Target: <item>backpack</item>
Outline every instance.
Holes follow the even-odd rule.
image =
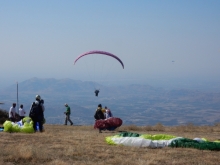
[[[94,117],[97,121],[98,119],[98,115],[96,110]]]
[[[34,102],[33,102],[29,115],[29,117],[33,118],[37,118],[39,116],[41,111],[42,111],[42,108],[40,104],[41,103],[37,104]]]
[[[102,113],[101,109],[97,109],[95,114],[94,117],[96,120],[104,119],[105,118],[103,112]]]

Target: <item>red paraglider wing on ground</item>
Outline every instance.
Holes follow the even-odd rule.
[[[75,62],[74,60],[74,65],[81,57],[92,54],[97,54],[106,55],[114,58],[120,62],[124,70],[124,65],[122,61],[115,55],[111,54],[111,53],[103,51],[93,50],[95,51],[90,51],[83,54],[76,58]]]
[[[113,117],[103,120],[96,120],[94,127],[95,128],[102,129],[106,129],[112,127],[120,127],[122,124],[122,120],[120,118]]]

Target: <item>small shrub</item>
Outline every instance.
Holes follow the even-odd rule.
[[[143,129],[143,131],[152,131],[153,130],[152,126],[144,126]]]
[[[160,123],[158,123],[153,127],[155,131],[164,131],[165,129],[165,127]]]
[[[133,131],[137,131],[141,128],[139,128],[135,125],[131,125],[126,128],[129,130]]]
[[[4,110],[0,109],[0,124],[3,124],[7,119],[8,121],[8,112]]]
[[[220,123],[214,123],[215,128],[216,127],[220,127]]]
[[[141,131],[141,127],[139,127],[135,125],[126,125],[128,126],[123,126],[119,128],[119,130],[128,131]]]

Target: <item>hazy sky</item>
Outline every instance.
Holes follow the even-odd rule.
[[[36,1],[30,0],[24,0],[20,1],[14,0],[0,0],[0,89],[17,81],[20,82],[33,77],[44,78],[69,78],[79,80],[90,80],[93,74],[102,79],[102,71],[105,74],[104,79],[111,81],[143,82],[152,83],[155,79],[155,83],[183,81],[190,83],[197,81],[201,81],[220,82],[220,0],[151,0],[67,0],[63,1],[59,0],[40,0]],[[96,55],[84,57],[73,65],[75,59],[81,54],[91,50],[101,50],[113,53],[119,57],[125,65],[125,69],[121,68],[120,63],[106,56],[102,57]],[[92,71],[94,63],[100,67],[98,71]]]

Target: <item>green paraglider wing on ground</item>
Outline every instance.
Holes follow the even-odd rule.
[[[220,151],[220,143],[216,141],[217,142],[212,142],[204,141],[198,142],[200,141],[184,138],[180,139],[177,139],[172,141],[170,145],[171,147],[175,147],[190,148],[194,148],[202,150],[213,150]]]
[[[173,147],[196,148],[202,150],[211,150],[220,151],[220,142],[219,140],[212,142],[211,142],[204,138],[199,138],[189,139],[181,137],[177,137],[172,135],[162,134],[153,135],[147,134],[141,134],[128,132],[124,132],[117,135],[113,136],[106,137],[106,142],[111,145],[121,145],[135,147],[144,147],[157,148],[168,147],[166,146]]]

